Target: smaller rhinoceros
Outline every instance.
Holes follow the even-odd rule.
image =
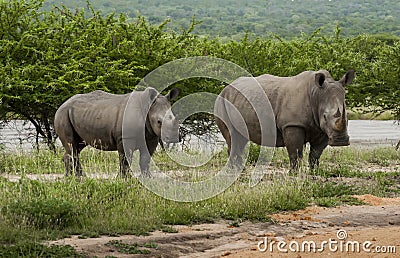
[[[140,150],[140,168],[143,176],[150,176],[149,169],[149,163],[160,139],[169,143],[173,143],[179,141],[179,126],[178,121],[171,111],[170,101],[179,95],[179,89],[173,89],[165,96],[161,95],[156,89],[149,87],[142,91],[135,91],[131,93],[122,95],[111,94],[98,90],[90,93],[74,95],[60,106],[55,115],[54,126],[57,134],[66,152],[63,158],[67,175],[75,171],[76,176],[82,176],[82,171],[79,159],[79,153],[88,145],[104,151],[119,151],[120,175],[126,176],[129,169],[128,159],[134,150]]]
[[[324,149],[328,146],[349,146],[349,137],[347,131],[347,118],[345,100],[345,86],[351,83],[355,76],[354,70],[349,70],[339,81],[335,81],[327,70],[319,71],[306,71],[292,77],[281,77],[265,74],[254,78],[248,77],[241,77],[223,89],[219,96],[225,101],[217,101],[215,106],[216,122],[223,136],[226,140],[231,163],[241,163],[243,150],[249,140],[256,143],[272,147],[286,147],[288,152],[292,169],[297,169],[299,160],[303,157],[303,144],[310,142],[309,164],[312,169],[319,164],[319,159]],[[264,106],[261,110],[270,110],[274,118],[267,121],[267,126],[275,121],[276,125],[271,129],[276,131],[276,139],[262,139],[263,130],[261,130],[259,121],[254,106]],[[240,115],[244,122],[247,135],[235,124],[239,124],[235,110]],[[264,93],[268,97],[269,103],[260,98]],[[237,144],[232,146],[232,141],[236,140]],[[225,104],[230,102],[231,108]],[[263,140],[268,144],[262,144]]]

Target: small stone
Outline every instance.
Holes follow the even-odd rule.
[[[255,232],[251,234],[255,236],[257,237],[261,237],[265,236],[265,231],[258,231],[260,232]]]
[[[273,237],[272,240],[276,242],[283,242],[285,239],[282,237]]]
[[[317,233],[312,231],[308,231],[307,230],[306,235],[317,235]]]

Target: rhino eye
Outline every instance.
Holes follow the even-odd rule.
[[[163,120],[159,119],[158,118],[157,123],[160,127],[162,125],[162,121]]]

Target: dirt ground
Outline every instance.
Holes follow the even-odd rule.
[[[68,244],[91,257],[210,257],[227,257],[231,258],[248,257],[386,257],[400,257],[400,198],[380,198],[370,195],[355,196],[369,205],[359,206],[345,206],[333,208],[309,207],[302,211],[279,213],[272,216],[273,222],[258,223],[244,222],[234,226],[225,221],[221,221],[217,223],[188,226],[174,226],[178,233],[166,233],[158,231],[152,233],[148,236],[128,236],[81,239],[74,237],[50,242],[50,244]],[[119,240],[127,244],[134,244],[157,243],[157,248],[147,248],[151,253],[138,255],[119,253],[115,247],[105,244],[113,240]],[[315,251],[307,249],[313,242],[316,247]],[[267,246],[263,245],[267,239]]]

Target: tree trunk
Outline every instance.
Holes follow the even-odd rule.
[[[56,154],[55,141],[55,137],[52,129],[48,118],[46,116],[43,120],[43,124],[45,129],[45,140],[47,145],[51,151],[53,151],[54,154]]]
[[[25,116],[34,126],[38,137],[38,135],[39,135],[44,138],[46,144],[49,148],[49,149],[55,153],[56,153],[55,144],[55,139],[53,139],[52,131],[48,119],[42,119],[45,131],[43,129],[40,124],[40,122],[36,121],[33,117],[29,116]],[[37,142],[37,148],[39,151],[39,145]]]

